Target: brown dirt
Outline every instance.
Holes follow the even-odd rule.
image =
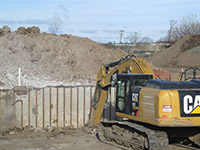
[[[98,150],[102,150],[107,149],[114,150],[117,148],[104,144],[97,140],[95,134],[89,134],[84,131],[83,132],[83,128],[78,129],[74,129],[69,127],[61,128],[52,128],[36,129],[28,127],[23,130],[16,129],[11,131],[7,131],[1,132],[0,137],[0,149],[3,150],[56,150],[62,149],[75,150],[80,150],[82,149],[87,150],[91,150],[95,149]]]
[[[197,35],[189,35],[183,38],[178,41],[173,45],[169,48],[162,51],[158,53],[153,55],[147,59],[147,61],[152,62],[155,66],[162,67],[184,67],[182,68],[191,67],[199,67],[200,65],[199,56],[200,58],[200,50],[197,49],[200,49],[199,44],[200,46],[200,36],[199,34]]]
[[[46,128],[40,129],[28,127],[27,127],[22,130],[18,129],[8,131],[4,131],[0,132],[0,149],[3,150],[57,150],[61,149],[61,150],[65,149],[70,150],[107,150],[105,149],[114,150],[120,150],[120,149],[103,143],[99,141],[95,135],[95,131],[88,133],[88,128],[86,127],[77,129],[69,128],[71,127],[59,128]],[[173,150],[177,149],[181,150],[185,150],[188,148],[184,148],[177,146],[173,145],[169,145],[169,150]]]
[[[39,87],[51,85],[63,85],[83,83],[94,83],[97,73],[101,65],[117,60],[126,55],[126,53],[119,50],[109,50],[105,48],[99,44],[87,38],[82,38],[66,34],[62,35],[58,35],[46,33],[39,33],[40,31],[38,27],[26,28],[21,27],[15,32],[10,32],[9,28],[5,27],[0,30],[0,54],[1,72],[0,81],[6,85],[2,88],[10,88],[17,85],[18,68],[21,67],[22,69],[22,80],[24,85],[30,86],[34,86]]]

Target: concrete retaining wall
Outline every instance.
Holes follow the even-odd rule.
[[[89,86],[90,87],[82,86],[77,87],[48,87],[40,89],[35,89],[29,90],[21,95],[17,92],[13,90],[0,90],[0,125],[1,129],[6,129],[11,128],[18,127],[22,128],[26,126],[41,127],[46,127],[50,126],[55,127],[60,127],[69,126],[80,127],[84,125],[88,122],[91,105],[91,102],[95,87]],[[109,99],[107,107],[104,109],[103,118],[106,119],[111,119],[115,116],[114,112],[115,108],[114,99],[115,99],[114,94],[116,90],[112,89],[109,95]]]

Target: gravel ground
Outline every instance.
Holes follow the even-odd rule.
[[[7,131],[1,132],[0,137],[0,150],[108,150],[106,149],[113,150],[120,150],[120,149],[100,142],[96,137],[94,133],[95,132],[89,132],[83,128],[76,130],[78,129],[66,128],[49,128],[41,129],[25,128],[25,129],[21,131],[16,129],[11,131]],[[169,145],[169,149],[172,150],[178,149],[180,150],[184,150],[189,149],[178,146],[173,145]]]

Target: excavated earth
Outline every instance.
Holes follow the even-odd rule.
[[[96,75],[99,69],[102,64],[106,64],[110,62],[115,61],[126,55],[126,53],[119,50],[109,50],[103,47],[99,44],[87,38],[83,38],[66,34],[60,35],[45,33],[40,33],[40,29],[37,27],[26,28],[22,27],[18,28],[18,30],[14,32],[10,32],[10,28],[6,26],[2,27],[4,28],[0,28],[0,61],[1,65],[0,88],[11,88],[17,85],[18,81],[18,68],[21,68],[22,72],[22,81],[23,85],[27,86],[42,87],[50,85],[52,86],[59,85],[89,84],[93,84],[95,81]]]
[[[198,34],[196,35],[188,35],[185,37],[179,40],[173,45],[169,48],[157,53],[153,55],[147,59],[148,62],[152,62],[153,64],[154,65],[158,67],[165,67],[180,68],[195,67],[199,67],[200,65],[200,60],[199,62],[200,54],[200,35]]]

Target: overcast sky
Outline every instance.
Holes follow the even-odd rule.
[[[42,32],[57,32],[58,34],[63,33],[71,34],[83,37],[87,37],[98,42],[119,42],[119,30],[123,30],[125,31],[123,40],[128,35],[136,32],[143,36],[147,36],[155,40],[166,35],[169,28],[169,20],[178,20],[182,17],[189,14],[196,14],[200,18],[200,0],[33,0],[35,1],[27,0],[0,0],[0,27],[7,25],[14,31],[21,26],[27,27],[32,26],[39,26]]]

